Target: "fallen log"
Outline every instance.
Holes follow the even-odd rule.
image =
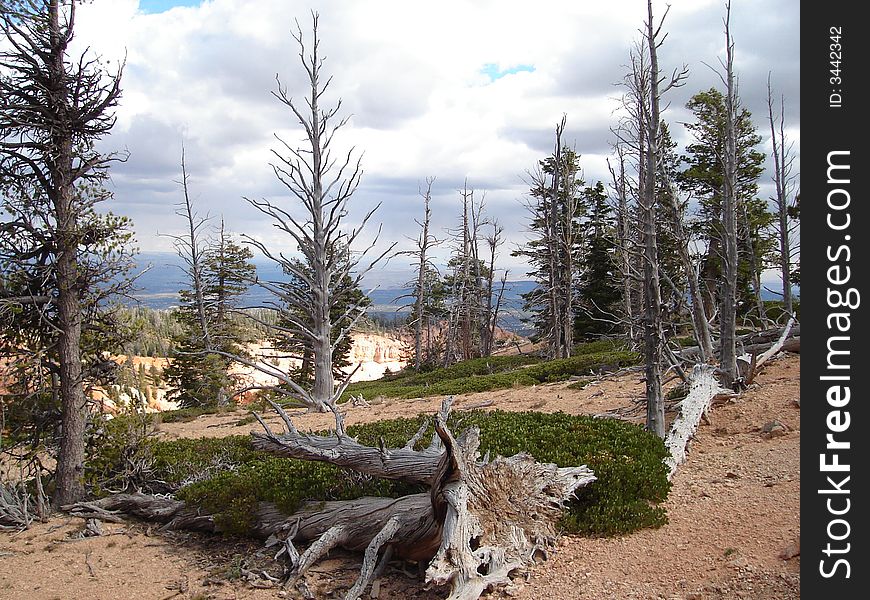
[[[745,379],[747,385],[751,383],[760,370],[762,366],[782,349],[792,330],[795,324],[795,318],[791,317],[787,324],[783,329],[779,337],[769,348],[759,355],[751,354],[751,366],[749,374]]]
[[[345,433],[341,413],[335,408],[336,434],[327,437],[300,433],[282,408],[274,406],[286,426],[283,434],[275,434],[258,415],[265,432],[252,432],[254,446],[281,456],[329,462],[378,477],[428,483],[430,491],[394,499],[366,497],[348,501],[310,502],[291,515],[281,514],[274,505],[262,502],[254,518],[256,531],[286,564],[285,579],[303,584],[306,571],[334,547],[365,553],[359,577],[345,597],[354,600],[360,597],[385,564],[394,557],[418,561],[428,565],[424,579],[429,583],[450,586],[449,600],[475,600],[487,589],[511,584],[511,576],[530,566],[537,556],[546,555],[556,541],[557,525],[563,506],[578,489],[596,480],[591,470],[585,466],[563,468],[538,462],[526,454],[480,460],[478,430],[472,426],[456,439],[446,424],[451,399],[447,399],[434,419],[435,432],[427,449],[413,450],[424,427],[402,448],[366,447]],[[66,507],[72,514],[89,518],[117,518],[123,513],[163,523],[163,529],[219,530],[214,518],[181,501],[139,494],[125,494]],[[301,554],[295,547],[299,544],[309,544]]]
[[[711,365],[697,364],[693,369],[690,379],[690,389],[688,395],[681,401],[679,415],[674,421],[664,442],[671,455],[664,460],[669,469],[668,480],[672,478],[677,468],[687,460],[688,447],[691,440],[694,436],[702,419],[709,408],[713,398],[723,391],[714,375],[714,369]]]
[[[795,323],[793,317],[787,326],[756,332],[737,337],[738,350],[742,353],[749,354],[761,354],[769,349],[783,337],[783,333],[787,331],[786,344],[790,340],[800,337],[800,323]],[[700,350],[698,346],[691,346],[680,349],[675,355],[684,361],[697,362],[700,355]],[[797,348],[799,352],[799,342]]]

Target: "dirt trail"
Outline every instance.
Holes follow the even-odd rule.
[[[645,530],[620,538],[593,539],[563,536],[555,552],[515,586],[513,597],[528,600],[652,600],[747,599],[790,600],[799,597],[799,522],[800,364],[798,355],[786,355],[767,364],[752,388],[736,400],[714,409],[692,444],[688,462],[675,475],[673,488],[666,504],[670,523],[657,530]],[[108,535],[69,542],[69,535],[81,528],[81,521],[57,518],[18,534],[0,532],[0,599],[113,600],[117,598],[199,600],[260,599],[294,597],[293,593],[274,589],[255,589],[244,581],[245,569],[254,567],[242,559],[259,550],[258,544],[228,541],[190,534],[157,535],[148,525],[105,525]],[[600,381],[584,390],[571,390],[563,383],[469,395],[456,398],[456,409],[476,407],[595,414],[618,408],[634,409],[643,389],[638,372]],[[245,412],[205,416],[189,423],[162,424],[160,434],[166,438],[247,434],[253,425],[238,425]],[[313,568],[317,598],[340,597],[356,576],[359,557],[340,555]],[[411,400],[386,400],[367,409],[353,408],[348,411],[348,424],[436,411],[440,398]],[[394,570],[380,584],[380,598],[443,599],[443,590],[423,590],[418,578]],[[322,429],[330,424],[326,415],[306,415],[297,419],[299,429]],[[769,435],[761,429],[775,421],[779,423]]]

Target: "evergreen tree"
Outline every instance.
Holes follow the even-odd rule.
[[[246,291],[255,274],[255,266],[249,262],[253,255],[250,249],[238,245],[226,234],[222,223],[218,239],[203,250],[201,265],[201,293],[197,294],[192,280],[190,286],[179,291],[181,306],[172,313],[182,327],[182,334],[176,337],[172,362],[163,373],[170,389],[169,395],[184,407],[197,407],[223,405],[227,403],[231,392],[236,384],[229,372],[233,360],[228,355],[245,356],[243,334],[236,319],[230,317],[238,306],[239,299]]]
[[[302,299],[311,298],[312,292],[308,281],[313,273],[312,269],[301,260],[291,259],[292,269],[287,272],[289,280],[278,285],[285,300],[279,312],[273,334],[274,347],[297,361],[298,365],[287,373],[303,389],[312,390],[314,381],[314,349],[309,339],[296,333],[299,324],[309,325],[307,312],[298,304]],[[333,294],[333,302],[330,308],[330,319],[334,325],[331,331],[333,376],[338,380],[344,379],[346,371],[351,365],[350,354],[353,342],[351,335],[341,335],[342,331],[352,326],[358,316],[371,302],[362,291],[358,282],[345,271],[347,260],[339,259],[333,276],[342,279],[330,284]]]
[[[701,276],[706,286],[705,301],[707,314],[714,314],[718,296],[717,290],[724,273],[722,263],[722,200],[725,183],[726,105],[724,94],[712,88],[692,96],[687,106],[695,116],[695,122],[686,125],[695,141],[688,146],[682,160],[685,167],[676,177],[680,188],[698,198],[700,206],[697,233],[708,245],[703,261]],[[756,297],[760,290],[755,287],[772,249],[772,242],[767,230],[774,218],[763,201],[756,200],[758,181],[763,171],[764,154],[756,149],[761,140],[748,110],[742,108],[737,115],[734,123],[736,144],[736,172],[735,195],[737,203],[738,235],[738,310],[744,314],[756,305]]]
[[[527,320],[535,327],[537,339],[549,339],[551,355],[563,357],[570,354],[569,341],[563,334],[562,320],[568,318],[573,332],[573,318],[576,308],[575,292],[579,267],[583,259],[583,247],[580,234],[580,223],[585,211],[580,197],[584,183],[580,175],[579,154],[566,146],[556,153],[539,162],[537,169],[530,176],[530,199],[526,205],[530,213],[529,229],[533,236],[523,247],[513,252],[513,256],[525,256],[533,269],[526,274],[537,282],[537,287],[523,295],[523,309],[533,315]],[[553,181],[558,189],[554,194]]]
[[[62,400],[59,387],[61,330],[59,321],[57,276],[52,249],[48,243],[53,223],[33,212],[37,204],[30,197],[22,198],[7,188],[0,190],[0,339],[0,381],[6,382],[0,395],[5,412],[5,425],[15,439],[26,441],[34,451],[47,447],[56,448],[61,430]],[[82,335],[79,346],[82,368],[82,383],[85,390],[98,386],[106,387],[113,383],[117,374],[116,364],[106,358],[108,354],[117,354],[132,335],[115,300],[118,294],[129,292],[131,286],[130,273],[133,267],[131,223],[128,219],[108,214],[103,216],[89,208],[80,220],[91,233],[88,243],[81,247],[78,262],[78,276],[81,286]],[[94,190],[80,189],[79,194],[97,194]],[[108,193],[103,190],[98,193],[108,198]],[[81,203],[97,201],[92,198]]]
[[[664,320],[675,323],[685,307],[687,278],[677,245],[682,243],[674,229],[674,212],[680,220],[685,218],[687,204],[678,197],[675,183],[679,172],[680,157],[675,151],[677,144],[672,140],[667,122],[662,121],[659,130],[660,138],[658,147],[661,155],[658,167],[659,171],[655,180],[657,201],[656,206],[656,231],[659,260],[660,285],[663,308],[670,313],[670,317]]]
[[[51,275],[38,281],[52,283],[24,301],[12,295],[0,301],[0,311],[13,317],[21,304],[41,305],[53,320],[42,320],[43,325],[57,328],[53,340],[57,369],[50,387],[61,407],[62,428],[57,459],[55,505],[60,506],[81,500],[85,493],[82,477],[85,458],[84,437],[88,414],[86,364],[82,350],[88,343],[88,278],[88,250],[112,239],[123,223],[113,218],[100,219],[93,209],[94,204],[109,197],[102,188],[112,156],[100,153],[97,142],[112,129],[115,121],[113,111],[120,97],[121,68],[112,74],[102,68],[103,62],[85,54],[71,55],[77,1],[71,0],[43,0],[24,2],[0,2],[0,31],[5,39],[0,46],[0,179],[3,195],[21,201],[21,219],[16,218],[8,241],[22,243],[37,254],[16,254],[14,262],[32,274],[30,266]],[[99,272],[111,267],[110,263],[96,266]],[[27,246],[34,238],[37,248]]]
[[[415,356],[415,365],[419,364],[416,368],[420,370],[437,366],[442,358],[443,344],[437,331],[433,333],[433,328],[442,320],[447,317],[447,309],[446,305],[449,286],[449,281],[442,277],[435,267],[427,263],[423,269],[422,275],[409,284],[412,288],[411,296],[420,301],[411,305],[411,312],[408,317],[407,321],[409,325],[413,325],[415,332],[419,331],[419,357]]]
[[[587,187],[583,190],[583,202],[588,212],[588,218],[581,226],[583,242],[586,250],[580,261],[580,282],[578,290],[579,306],[574,319],[575,334],[577,339],[590,339],[615,332],[617,328],[615,313],[617,303],[621,301],[622,297],[616,261],[615,219],[609,204],[603,183],[599,181],[595,186]]]

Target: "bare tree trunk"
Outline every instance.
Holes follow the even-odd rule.
[[[84,435],[87,416],[87,400],[83,388],[81,348],[82,318],[76,256],[77,244],[74,239],[75,216],[72,212],[71,202],[72,186],[68,183],[60,186],[56,207],[58,221],[60,245],[57,256],[58,315],[61,332],[58,347],[60,394],[62,405],[62,432],[57,467],[57,489],[52,504],[59,506],[80,500],[85,495],[83,481],[85,452]],[[59,163],[71,168],[69,149],[72,143],[68,139],[66,144],[59,144],[61,151]],[[69,181],[66,176],[69,171],[56,173],[61,181]]]
[[[774,163],[775,203],[777,208],[778,226],[780,269],[782,281],[782,292],[784,309],[788,314],[793,314],[793,304],[791,279],[791,239],[789,223],[787,189],[792,160],[786,144],[784,125],[784,99],[781,103],[779,129],[777,130],[773,106],[772,90],[769,75],[768,80],[768,113],[771,132],[772,152]]]
[[[737,98],[733,73],[733,44],[730,32],[730,2],[726,2],[726,12],[725,23],[726,43],[725,80],[727,89],[726,102],[726,144],[724,162],[724,183],[722,207],[723,240],[724,252],[724,273],[720,303],[720,365],[723,386],[732,387],[738,378],[736,359],[736,303],[738,260],[737,237],[736,158],[736,140],[735,121]]]
[[[559,228],[560,216],[558,212],[561,170],[561,137],[564,130],[566,120],[564,116],[562,120],[556,128],[556,135],[554,153],[554,165],[552,181],[551,197],[548,216],[548,232],[550,272],[549,292],[551,316],[551,345],[553,358],[560,359],[566,357],[564,340],[563,321],[564,316],[562,309],[564,288],[562,284],[563,274],[560,258],[561,252],[560,233]]]
[[[577,212],[578,200],[574,192],[576,176],[574,172],[566,173],[567,180],[563,185],[568,191],[561,217],[561,235],[559,240],[563,259],[560,266],[562,289],[561,294],[563,305],[562,327],[563,327],[562,341],[564,348],[564,357],[570,357],[572,353],[574,344],[574,335],[575,279],[574,275],[576,267],[574,263],[574,252],[576,235],[574,219]],[[563,115],[562,128],[563,132],[565,125],[565,117]],[[561,159],[558,164],[561,165]]]
[[[672,425],[665,442],[670,454],[664,461],[669,469],[668,480],[672,478],[678,466],[684,463],[687,459],[688,446],[713,399],[722,390],[714,376],[712,367],[698,364],[694,367],[690,380],[690,389],[688,394],[681,404],[680,414]]]
[[[495,266],[498,248],[503,242],[502,234],[504,228],[496,221],[492,221],[493,232],[486,238],[489,249],[489,269],[485,293],[486,297],[485,320],[483,338],[483,356],[491,356],[494,349],[494,341],[500,306],[506,283],[507,272],[505,272],[501,281],[501,288],[493,306],[495,271]]]
[[[679,201],[675,187],[670,183],[672,200],[670,208],[672,227],[676,240],[676,244],[687,279],[693,324],[694,335],[700,350],[700,360],[705,363],[711,360],[714,355],[713,346],[708,319],[701,296],[698,274],[689,254],[689,236],[685,229],[682,212],[678,205]]]
[[[662,439],[665,435],[664,401],[661,384],[663,334],[661,320],[661,296],[659,276],[657,238],[655,218],[657,202],[655,180],[659,158],[658,146],[660,118],[659,99],[659,74],[657,54],[658,42],[653,20],[652,1],[648,0],[648,16],[646,26],[647,44],[650,58],[649,113],[645,125],[646,156],[642,157],[645,163],[644,175],[642,181],[641,208],[643,223],[644,257],[644,347],[647,415],[646,427]]]
[[[435,178],[426,178],[427,188],[423,195],[424,203],[424,218],[422,223],[418,222],[422,230],[418,242],[418,258],[417,295],[415,301],[415,312],[416,316],[415,329],[415,370],[419,371],[421,367],[422,349],[422,330],[424,317],[425,295],[425,278],[428,265],[428,249],[434,242],[429,233],[429,228],[431,216],[431,189]]]
[[[635,339],[633,305],[632,300],[633,294],[631,256],[631,228],[628,201],[628,185],[626,180],[624,147],[621,143],[616,143],[616,149],[618,160],[618,171],[608,164],[613,181],[613,186],[617,196],[617,211],[618,219],[617,223],[618,249],[621,264],[623,309],[627,335],[630,340]]]
[[[197,321],[201,332],[203,345],[206,350],[213,350],[208,319],[205,304],[203,278],[203,262],[202,249],[200,245],[200,230],[206,224],[207,220],[198,218],[194,211],[189,195],[188,182],[189,177],[186,171],[186,166],[184,149],[182,149],[181,165],[182,171],[182,187],[184,199],[183,205],[177,213],[185,219],[188,231],[186,238],[175,237],[179,255],[188,265],[188,273],[193,287]]]
[[[332,158],[330,145],[336,132],[347,123],[347,119],[334,120],[341,107],[340,101],[330,108],[321,108],[320,101],[332,80],[321,81],[324,58],[320,55],[318,31],[319,16],[314,12],[312,42],[307,48],[300,28],[293,34],[300,48],[299,57],[307,76],[310,93],[304,111],[299,108],[279,81],[275,97],[290,110],[305,133],[306,147],[299,150],[278,137],[285,153],[273,152],[278,161],[271,166],[277,178],[303,206],[305,218],[298,220],[286,210],[266,200],[248,200],[255,208],[276,220],[276,227],[295,241],[304,258],[304,268],[280,254],[273,253],[261,242],[246,235],[246,240],[304,284],[308,293],[303,295],[265,282],[258,283],[298,311],[302,316],[284,310],[281,315],[290,325],[280,328],[283,335],[295,335],[311,349],[313,356],[314,381],[312,390],[307,390],[289,377],[259,363],[239,360],[278,378],[292,390],[287,394],[304,403],[309,409],[323,412],[335,410],[334,403],[349,383],[349,375],[336,387],[334,378],[332,349],[347,337],[364,312],[362,302],[352,302],[342,315],[331,315],[331,309],[361,281],[362,277],[392,250],[394,243],[364,268],[358,269],[360,259],[377,244],[378,235],[363,252],[351,257],[350,248],[379,206],[374,207],[364,216],[356,229],[346,232],[341,227],[348,203],[358,186],[362,172],[359,158],[353,161],[353,151],[348,152],[342,162]],[[346,278],[352,279],[352,285],[347,285]]]
[[[745,241],[748,254],[748,259],[755,303],[759,319],[763,322],[766,320],[766,310],[763,303],[762,296],[761,273],[761,257],[757,253],[752,237],[752,232],[749,214],[745,207],[745,203],[738,201],[737,206],[741,217],[738,221],[738,235],[742,235]]]

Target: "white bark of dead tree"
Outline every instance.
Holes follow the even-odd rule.
[[[252,206],[273,219],[274,226],[296,244],[302,258],[298,261],[269,248],[261,241],[246,235],[245,240],[281,268],[283,272],[302,282],[303,292],[278,282],[257,281],[258,285],[275,297],[266,307],[277,308],[285,325],[268,327],[275,337],[297,340],[305,347],[299,359],[308,351],[312,357],[313,383],[310,390],[289,377],[278,375],[258,361],[239,361],[269,375],[277,376],[283,385],[272,388],[302,403],[311,411],[330,412],[350,381],[349,374],[336,386],[332,351],[348,336],[365,311],[364,303],[349,297],[368,272],[391,252],[395,243],[379,254],[370,256],[365,267],[360,263],[378,244],[380,228],[362,252],[352,249],[379,205],[364,214],[354,229],[344,229],[349,203],[362,177],[361,159],[351,149],[337,159],[331,145],[336,133],[348,123],[348,118],[339,118],[341,100],[326,109],[324,97],[333,79],[325,77],[318,30],[319,16],[313,12],[311,43],[306,47],[300,25],[293,35],[300,49],[299,58],[307,76],[309,96],[302,102],[293,99],[280,81],[274,95],[293,115],[297,124],[304,132],[303,144],[298,148],[276,135],[281,149],[272,151],[276,161],[271,166],[276,177],[301,207],[298,213],[269,199],[247,199]]]
[[[445,424],[451,400],[447,399],[434,419],[435,434],[428,448],[418,452],[412,448],[423,434],[423,428],[402,448],[391,449],[367,447],[346,435],[340,413],[336,413],[336,434],[328,437],[299,433],[286,413],[277,408],[287,428],[283,434],[275,434],[262,422],[266,433],[253,433],[255,447],[289,457],[329,462],[376,476],[430,484],[430,491],[397,498],[361,498],[349,501],[310,502],[292,515],[280,514],[273,505],[262,503],[255,517],[255,531],[289,563],[285,576],[292,582],[304,584],[305,572],[334,547],[365,553],[359,577],[345,597],[354,600],[360,597],[385,563],[395,557],[427,563],[425,582],[450,586],[450,600],[475,600],[487,589],[510,584],[511,576],[531,565],[537,556],[546,555],[555,543],[556,527],[565,502],[572,498],[576,490],[596,480],[587,466],[560,468],[552,464],[539,463],[527,454],[480,460],[478,431],[470,427],[457,440]],[[180,501],[138,494],[127,494],[67,507],[73,514],[87,518],[117,519],[121,512],[163,522],[166,529],[190,528],[214,532],[217,528],[214,518]],[[310,544],[301,554],[294,544]]]
[[[752,383],[755,377],[760,371],[761,367],[771,358],[783,349],[795,323],[795,318],[793,315],[783,329],[781,335],[771,347],[758,356],[752,355],[751,367],[745,379],[746,386]]]
[[[665,440],[666,446],[670,452],[670,456],[664,460],[669,469],[668,480],[672,478],[678,466],[686,462],[688,446],[704,416],[717,396],[730,391],[722,387],[715,378],[715,370],[712,366],[704,364],[696,364],[690,377],[690,393],[680,402],[680,413],[673,423]],[[769,359],[782,349],[790,334],[795,323],[793,316],[781,331],[779,339],[771,345],[769,349],[760,355],[754,355],[744,360],[746,366],[745,385],[751,383],[762,367]]]
[[[680,402],[680,413],[673,423],[665,440],[665,444],[671,455],[663,461],[669,467],[668,480],[672,478],[678,467],[686,461],[689,443],[694,436],[703,417],[709,408],[713,398],[723,390],[714,376],[714,367],[704,364],[697,364],[693,369],[690,379],[690,387],[689,394]]]

